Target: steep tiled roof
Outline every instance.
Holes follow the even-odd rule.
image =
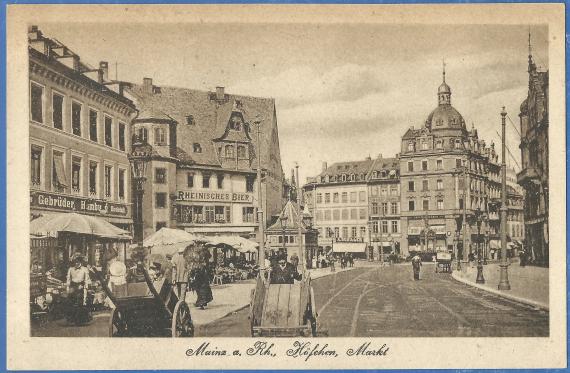
[[[335,163],[319,174],[319,176],[337,176],[345,174],[348,175],[353,174],[358,175],[363,174],[367,174],[374,161],[371,159],[367,159],[362,161],[340,162]]]
[[[377,158],[372,167],[370,171],[380,171],[384,170],[388,171],[393,170],[399,170],[400,168],[400,163],[398,158]]]
[[[299,225],[299,208],[297,204],[289,200],[284,207],[275,223],[268,228],[267,231],[281,231],[284,229],[298,229]],[[302,222],[301,232],[306,232],[306,228]],[[283,220],[283,225],[281,224]]]
[[[262,167],[266,167],[270,159],[270,153],[278,151],[272,143],[272,137],[277,136],[276,131],[275,104],[273,99],[225,94],[223,100],[216,100],[216,93],[185,88],[152,86],[152,93],[148,93],[143,85],[131,84],[127,91],[136,98],[136,105],[142,115],[150,112],[162,118],[171,118],[177,122],[177,144],[179,148],[179,153],[185,157],[180,160],[189,159],[195,164],[211,166],[220,166],[213,140],[224,136],[232,109],[239,103],[246,123],[253,123],[258,118],[262,119],[262,127],[260,136],[262,155]],[[251,128],[250,139],[257,150],[257,134]],[[194,152],[194,143],[200,144],[201,152]],[[254,160],[252,164],[255,168],[258,162]],[[187,123],[190,116],[192,124]]]

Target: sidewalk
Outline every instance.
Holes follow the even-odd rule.
[[[548,268],[537,267],[531,266],[521,267],[517,261],[509,265],[508,270],[508,276],[511,290],[497,290],[500,276],[500,269],[498,263],[493,263],[483,266],[483,273],[485,280],[485,284],[476,284],[477,270],[476,264],[472,267],[466,263],[462,265],[462,271],[453,270],[452,277],[456,280],[509,299],[543,309],[549,310],[549,272]]]
[[[202,325],[210,323],[249,306],[250,302],[251,292],[255,287],[255,280],[242,281],[236,283],[212,286],[213,302],[209,303],[206,309],[202,310],[194,306],[196,299],[196,293],[187,293],[186,301],[189,305],[193,321],[195,325]],[[357,266],[340,270],[338,265],[335,272],[331,272],[329,268],[320,268],[308,270],[311,274],[311,279],[315,279],[333,274],[358,268]]]

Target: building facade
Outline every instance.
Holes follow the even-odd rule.
[[[484,221],[481,225],[480,236],[475,217],[477,210],[486,215],[490,189],[488,181],[489,159],[496,163],[498,161],[491,148],[485,146],[485,142],[478,138],[477,130],[473,126],[469,131],[462,116],[451,104],[451,90],[445,81],[445,71],[443,71],[443,82],[438,89],[437,95],[438,105],[428,116],[423,127],[408,129],[402,138],[400,161],[401,205],[402,252],[406,254],[412,251],[424,251],[433,252],[443,250],[451,251],[465,260],[468,253],[475,252],[475,244],[483,242],[483,233],[487,230],[488,223]]]
[[[130,121],[137,111],[131,101],[107,88],[107,63],[102,61],[97,69],[91,68],[66,46],[56,40],[45,37],[37,27],[32,26],[28,32],[29,46],[29,82],[30,200],[31,218],[64,212],[71,212],[98,217],[128,231],[132,231],[131,171],[127,155],[130,150]]]
[[[400,217],[400,162],[398,158],[383,158],[381,155],[374,160],[367,178],[368,182],[369,220],[369,230],[370,240],[368,258],[375,260],[381,260],[380,255],[400,254],[401,243],[402,235]]]
[[[370,243],[369,224],[368,175],[374,163],[373,159],[369,158],[363,161],[345,162],[334,163],[330,168],[324,162],[322,172],[316,177],[310,179],[304,187],[305,203],[314,220],[314,226],[319,233],[318,245],[319,249],[319,255],[325,254],[332,249],[336,252],[351,252],[364,258],[368,254],[366,250]]]
[[[528,94],[521,105],[519,114],[521,133],[521,141],[520,145],[522,162],[522,168],[517,177],[517,181],[524,189],[524,218],[526,246],[535,262],[542,265],[549,265],[549,237],[548,230],[549,184],[548,129],[549,125],[548,112],[548,71],[540,71],[535,64],[529,47],[528,66],[529,83]]]
[[[139,114],[133,121],[132,131],[135,136],[151,148],[149,161],[147,181],[144,186],[143,209],[142,217],[145,237],[163,227],[178,228],[191,232],[207,235],[237,235],[249,238],[255,237],[258,231],[257,212],[262,209],[267,224],[273,215],[279,214],[283,205],[283,175],[280,156],[275,104],[273,99],[239,96],[226,94],[223,87],[218,87],[215,93],[181,88],[155,86],[150,78],[145,78],[142,85],[131,84],[124,90],[139,108]],[[257,170],[260,164],[262,171],[262,201],[258,197]]]

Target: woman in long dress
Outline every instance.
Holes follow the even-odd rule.
[[[189,274],[189,282],[191,289],[196,291],[197,297],[195,304],[195,306],[204,309],[213,299],[212,292],[210,286],[210,278],[209,273],[207,267],[204,263],[201,263],[196,266],[192,268]]]

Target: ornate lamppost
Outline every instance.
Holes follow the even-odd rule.
[[[139,137],[136,136],[132,145],[132,150],[128,157],[131,166],[133,185],[134,196],[135,200],[134,207],[134,240],[141,248],[143,239],[143,214],[142,203],[144,192],[144,185],[147,179],[146,176],[148,163],[150,159],[150,146],[145,142],[141,141]]]
[[[504,106],[501,111],[502,123],[502,161],[501,168],[502,174],[501,205],[500,209],[501,217],[500,223],[501,229],[501,252],[500,275],[500,280],[498,286],[498,290],[510,290],[511,288],[508,278],[507,244],[507,206],[506,193],[507,195],[506,180],[506,137],[505,139],[506,131],[506,120],[505,120],[507,113]]]
[[[481,255],[481,235],[480,237],[481,230],[481,226],[483,219],[483,215],[480,209],[481,208],[477,208],[475,212],[475,217],[478,230],[477,239],[477,255],[478,259],[477,268],[477,274],[476,283],[482,284],[486,283],[483,275],[483,267]]]

